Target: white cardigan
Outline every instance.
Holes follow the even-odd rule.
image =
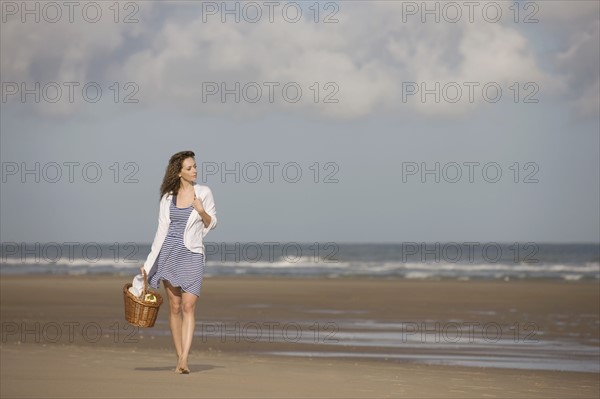
[[[208,186],[198,184],[194,183],[193,187],[197,197],[201,199],[204,209],[211,217],[211,221],[208,227],[205,227],[201,217],[194,208],[188,219],[184,230],[183,239],[184,244],[191,252],[204,253],[203,239],[210,230],[216,228],[217,222],[216,211],[212,192]],[[150,252],[143,266],[146,272],[148,281],[157,270],[159,254],[167,234],[170,223],[170,207],[173,196],[171,193],[167,193],[161,198],[159,208],[158,228],[153,241]],[[141,296],[143,289],[143,274],[141,273],[134,277],[132,285],[128,290],[137,297]]]

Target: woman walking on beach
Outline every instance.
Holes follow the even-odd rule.
[[[182,374],[189,374],[188,359],[195,327],[195,304],[200,294],[205,262],[203,239],[210,230],[216,227],[217,221],[214,201],[211,188],[196,183],[197,171],[194,151],[184,151],[174,154],[170,159],[160,189],[161,196],[158,228],[147,259],[142,268],[147,272],[149,286],[157,289],[161,280],[164,284],[170,306],[170,326],[178,359],[175,371]],[[137,296],[141,295],[143,284],[143,273],[135,277],[130,291]]]

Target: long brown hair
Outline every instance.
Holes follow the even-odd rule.
[[[186,159],[192,157],[194,159],[195,155],[193,151],[182,151],[172,155],[166,168],[165,174],[160,188],[160,198],[162,198],[165,193],[170,193],[172,194],[177,193],[180,187],[180,183],[179,172],[181,171],[183,162]]]

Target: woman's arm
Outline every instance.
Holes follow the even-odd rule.
[[[207,186],[207,194],[204,200],[196,197],[193,203],[194,207],[199,214],[202,219],[204,226],[209,230],[215,228],[217,223],[216,212],[213,195],[211,190]]]
[[[170,223],[168,214],[165,210],[167,204],[166,193],[161,200],[159,204],[159,208],[158,225],[156,233],[151,246],[151,250],[144,265],[148,273],[153,262],[161,248],[163,240],[167,233],[168,229]]]
[[[140,270],[140,273],[134,277],[131,288],[129,289],[135,296],[139,297],[142,292],[144,283],[143,280],[143,270],[145,269],[148,276],[161,248],[162,244],[167,233],[170,220],[168,213],[166,213],[165,209],[167,205],[166,194],[160,199],[159,208],[158,227],[152,243],[150,252]]]

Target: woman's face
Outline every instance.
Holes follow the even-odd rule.
[[[184,160],[182,164],[182,168],[180,172],[180,176],[185,180],[191,182],[195,181],[197,176],[196,165],[194,158],[190,157]]]

